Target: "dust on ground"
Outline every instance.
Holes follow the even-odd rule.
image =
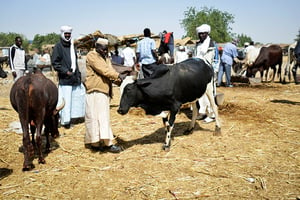
[[[119,87],[114,87],[114,97],[111,102],[111,123],[116,140],[125,150],[119,154],[93,152],[84,147],[84,138],[85,130],[84,123],[78,124],[67,130],[63,128],[59,128],[61,136],[52,142],[52,150],[46,157],[46,164],[39,164],[34,159],[35,169],[29,172],[22,172],[23,156],[19,149],[22,145],[22,134],[15,133],[8,125],[18,120],[18,116],[10,104],[8,95],[13,81],[9,78],[0,80],[0,116],[1,120],[0,129],[0,199],[156,199],[293,199],[300,198],[300,85],[291,84],[267,83],[254,87],[248,86],[239,86],[232,88],[219,87],[217,91],[225,93],[225,100],[223,105],[218,108],[222,124],[222,137],[213,136],[215,123],[207,124],[197,121],[193,135],[182,135],[190,124],[191,111],[187,109],[182,110],[177,116],[174,129],[171,149],[168,153],[162,150],[162,146],[165,136],[161,118],[150,116],[145,116],[142,110],[138,108],[132,109],[129,114],[122,116],[117,113],[120,98]]]

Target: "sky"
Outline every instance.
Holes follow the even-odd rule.
[[[186,33],[181,24],[185,11],[192,7],[199,11],[204,7],[213,8],[222,12],[226,12],[234,16],[234,23],[230,25],[233,33],[246,35],[252,38],[253,42],[268,43],[293,43],[300,30],[300,14],[299,10],[300,4],[300,0],[273,1],[275,0],[250,0],[246,1],[232,0],[155,0],[148,1],[126,0],[117,0],[113,1],[107,0],[83,0],[79,1],[69,0],[11,0],[2,2],[2,8],[0,14],[0,32],[7,33],[13,32],[24,35],[27,39],[32,40],[36,34],[43,35],[54,33],[60,34],[60,27],[63,25],[68,25],[73,27],[73,38],[78,38],[81,36],[92,33],[98,30],[106,34],[112,34],[118,36],[133,34],[142,34],[145,28],[150,28],[152,33],[158,34],[164,30],[173,32],[175,39],[181,38]]]

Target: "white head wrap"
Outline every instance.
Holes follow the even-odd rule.
[[[197,34],[200,33],[201,33],[205,32],[210,33],[211,28],[210,25],[206,24],[202,24],[202,25],[196,28]]]
[[[71,37],[68,39],[65,38],[64,34],[67,33],[72,33],[72,27],[68,26],[64,25],[66,26],[61,26],[61,37],[64,41],[69,42],[71,41]]]
[[[98,38],[96,42],[97,44],[108,45],[108,40],[104,38]]]

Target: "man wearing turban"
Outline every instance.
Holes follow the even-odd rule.
[[[78,67],[76,50],[73,43],[71,35],[72,33],[72,27],[68,26],[62,26],[60,32],[61,30],[61,37],[59,42],[55,46],[53,50],[52,58],[52,62],[53,68],[57,71],[58,75],[59,83],[58,87],[59,91],[59,105],[63,99],[65,102],[65,106],[60,112],[60,121],[61,125],[68,129],[70,128],[71,124],[71,119],[78,119],[84,117],[85,106],[84,102],[85,94],[85,89],[81,81],[81,74]]]
[[[204,60],[208,65],[212,67],[212,71],[214,62],[217,62],[218,58],[218,53],[215,42],[211,39],[209,35],[211,30],[211,26],[207,24],[203,24],[195,29],[199,38],[199,40],[196,44],[195,53],[195,57]],[[205,93],[198,101],[200,106],[199,113],[197,119],[201,120],[203,119],[205,123],[209,123],[214,121],[215,120],[213,111],[207,96]]]

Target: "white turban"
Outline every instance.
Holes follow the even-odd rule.
[[[72,33],[72,27],[68,26],[64,25],[66,26],[61,26],[61,30],[60,28],[61,32],[61,37],[64,41],[68,42],[71,40],[71,36],[70,39],[66,39],[64,35],[66,33]]]
[[[104,45],[108,45],[108,40],[104,38],[98,38],[96,42],[98,44]]]
[[[206,24],[202,24],[202,25],[196,28],[197,33],[201,33],[205,32],[210,33],[211,27],[210,26]]]

